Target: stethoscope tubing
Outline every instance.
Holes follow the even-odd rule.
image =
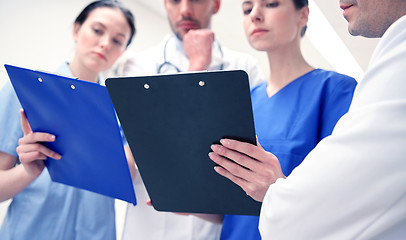
[[[157,73],[160,74],[162,73],[162,69],[165,65],[169,65],[170,66],[178,72],[178,73],[182,71],[175,65],[168,61],[167,62],[166,50],[168,43],[171,38],[168,38],[165,43],[163,51],[163,56],[164,60],[162,64],[159,65],[157,69]],[[223,70],[224,69],[224,65],[223,61],[224,57],[224,52],[223,54],[222,48],[219,42],[217,41],[214,42],[218,45],[218,46],[221,56],[222,60],[222,64],[220,66],[219,70]]]

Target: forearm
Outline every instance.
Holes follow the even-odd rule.
[[[203,71],[208,69],[210,64],[211,59],[205,60],[201,59],[203,60],[194,61],[190,61],[190,62],[189,66],[188,71],[192,72],[193,71]]]
[[[29,175],[24,168],[25,167],[21,164],[10,169],[4,170],[0,170],[0,203],[14,197],[27,187],[36,177]]]
[[[127,160],[128,165],[132,180],[134,180],[136,175],[137,171],[135,164],[135,161],[132,153],[130,148],[127,146],[125,146],[124,149],[125,149],[125,153]]]

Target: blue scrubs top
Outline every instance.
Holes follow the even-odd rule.
[[[262,83],[251,90],[251,95],[256,133],[260,144],[266,150],[273,153],[279,159],[284,176],[288,176],[296,166],[300,164],[306,156],[317,144],[321,140],[332,133],[333,128],[342,115],[348,111],[356,84],[353,78],[330,71],[315,69],[290,83],[274,95],[268,98],[266,91],[266,82]],[[220,239],[239,239],[244,240],[261,239],[258,228],[259,216],[254,216],[225,215]]]
[[[102,195],[61,184],[52,181],[46,167],[41,175],[19,194],[13,198],[0,230],[0,239],[4,240],[13,239],[65,239],[69,240],[90,239],[111,240],[116,239],[114,199]],[[21,106],[9,81],[1,90],[0,95],[0,150],[14,156],[17,156],[15,150],[18,145],[18,140],[23,134],[20,124],[20,117],[19,110]],[[58,73],[69,76],[72,76],[67,63],[59,68]]]

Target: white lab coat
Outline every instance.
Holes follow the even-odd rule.
[[[171,213],[163,212],[159,212],[148,206],[145,203],[149,198],[142,180],[138,173],[133,183],[138,201],[136,207],[128,203],[123,232],[123,240],[139,239],[152,240],[210,240],[219,239],[221,228],[221,224],[214,224],[193,216],[182,216]],[[182,71],[186,71],[190,62],[185,55],[183,50],[182,43],[173,35],[165,38],[161,44],[135,56],[127,61],[123,67],[123,75],[130,76],[151,75],[158,74],[157,70],[161,64],[167,61],[174,65]],[[248,55],[232,51],[216,43],[213,45],[212,62],[208,70],[233,70],[240,69],[244,70],[248,73],[251,87],[264,80],[263,76],[256,61]],[[159,72],[162,73],[174,73],[172,72]],[[164,59],[164,51],[166,55],[166,59]]]
[[[316,147],[292,173],[287,179],[280,179],[269,188],[263,203],[260,218],[260,231],[263,239],[406,239],[406,16],[403,16],[386,31],[372,57],[369,68],[364,78],[357,87],[349,112],[340,119],[331,135],[319,143]]]
[[[127,60],[123,67],[123,73],[127,76],[133,76],[174,73],[176,71],[170,71],[158,72],[158,68],[166,61],[176,66],[182,72],[186,72],[189,65],[189,61],[184,52],[183,46],[181,41],[173,35],[169,35],[158,45],[151,48],[143,52],[137,54],[133,57]],[[212,61],[209,67],[208,71],[217,70],[243,70],[247,72],[249,76],[250,86],[252,87],[265,80],[262,72],[259,68],[258,61],[248,54],[233,51],[223,46],[215,40],[212,50]]]

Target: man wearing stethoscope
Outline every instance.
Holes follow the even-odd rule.
[[[264,80],[263,76],[255,59],[246,54],[236,52],[221,46],[219,42],[215,40],[214,34],[209,28],[212,15],[219,11],[221,0],[163,0],[173,34],[169,35],[158,45],[126,61],[123,68],[124,75],[131,76],[162,74],[168,74],[180,72],[209,70],[209,71],[242,69],[248,73],[251,87]],[[222,224],[215,224],[193,216],[183,216],[170,213],[158,212],[145,204],[149,198],[141,178],[138,173],[134,181],[134,186],[137,197],[137,206],[128,205],[123,234],[123,239],[142,239],[165,240],[171,239],[204,240],[219,239]]]
[[[251,87],[264,80],[264,78],[258,67],[257,60],[247,54],[233,51],[221,45],[215,38],[214,34],[209,28],[212,15],[218,12],[220,6],[221,0],[164,0],[165,6],[170,24],[173,34],[168,36],[157,46],[151,48],[126,61],[124,65],[124,74],[129,76],[140,75],[167,74],[190,71],[212,70],[234,70],[239,69],[244,70],[248,73]]]

